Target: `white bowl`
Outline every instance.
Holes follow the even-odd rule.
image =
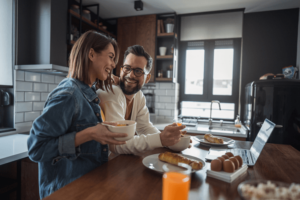
[[[190,136],[184,135],[186,136],[181,137],[180,141],[174,145],[168,147],[172,150],[175,151],[182,151],[188,148],[190,144]]]
[[[108,126],[108,128],[111,132],[118,133],[125,133],[129,136],[125,137],[121,137],[113,138],[120,141],[126,141],[130,139],[135,135],[136,127],[136,122],[134,121],[127,120],[123,120],[121,121],[113,121],[114,123],[123,124],[130,124],[127,126]]]

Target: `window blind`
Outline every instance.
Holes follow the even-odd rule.
[[[242,38],[243,11],[241,11],[234,12],[224,13],[210,14],[206,14],[187,16],[181,16],[181,41],[207,40],[214,39],[238,38]]]

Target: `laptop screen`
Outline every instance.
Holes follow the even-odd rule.
[[[262,150],[266,143],[272,132],[275,127],[275,124],[269,120],[267,119],[265,119],[265,120],[250,150],[250,152],[251,152],[254,164],[255,164]]]

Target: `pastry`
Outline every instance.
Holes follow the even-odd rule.
[[[213,134],[205,134],[204,137],[204,139],[211,143],[215,143],[222,144],[224,143],[223,139],[220,138],[212,135]]]
[[[166,153],[160,153],[158,157],[159,157],[159,160],[166,162],[171,164],[178,165],[178,163],[183,163],[187,164],[191,166],[193,170],[198,170],[202,169],[203,165],[202,162],[198,161],[195,161],[180,155],[174,153],[168,152],[164,152]]]

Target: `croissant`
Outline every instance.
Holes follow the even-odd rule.
[[[160,153],[159,156],[159,160],[166,162],[171,164],[178,165],[178,163],[183,163],[187,164],[191,166],[193,170],[198,170],[202,169],[203,165],[202,162],[198,161],[195,161],[190,159],[177,154],[172,153],[168,152],[164,152],[166,153]]]
[[[220,138],[212,135],[213,134],[205,134],[204,137],[204,139],[208,141],[208,142],[222,144],[224,143],[223,139]]]

